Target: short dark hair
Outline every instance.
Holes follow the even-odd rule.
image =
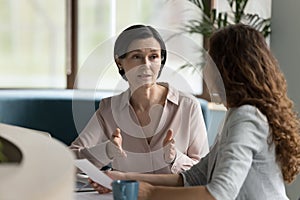
[[[166,47],[164,42],[161,36],[156,29],[148,25],[149,26],[139,24],[137,25],[133,25],[127,28],[123,31],[122,31],[118,37],[115,42],[114,49],[114,57],[116,62],[115,54],[116,55],[117,55],[119,59],[122,59],[126,57],[127,51],[129,46],[132,42],[133,41],[137,39],[144,39],[153,37],[160,44],[161,50],[161,59],[162,57],[160,70],[158,74],[158,78],[160,76],[162,68],[163,68],[166,61],[167,55]],[[124,77],[125,73],[124,69],[119,68],[119,72],[122,77],[126,80],[126,77]]]

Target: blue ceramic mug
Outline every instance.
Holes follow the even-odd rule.
[[[112,186],[113,196],[114,200],[136,200],[138,199],[139,183],[138,181],[132,180],[115,180],[114,182],[113,180]]]

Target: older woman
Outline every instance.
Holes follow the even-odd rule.
[[[99,108],[94,115],[86,127],[70,147],[78,158],[87,158],[100,168],[105,165],[111,163],[114,170],[129,172],[152,173],[178,173],[189,168],[195,164],[208,153],[208,144],[205,125],[199,103],[193,96],[180,92],[166,83],[158,83],[157,80],[166,61],[167,55],[165,44],[158,32],[150,26],[138,25],[133,25],[123,31],[118,37],[115,43],[114,52],[115,63],[124,79],[128,81],[129,89],[118,95],[101,100]]]

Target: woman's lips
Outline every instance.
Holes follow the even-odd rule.
[[[139,78],[143,78],[144,79],[153,77],[151,75],[147,74],[141,74],[143,75],[138,75]]]

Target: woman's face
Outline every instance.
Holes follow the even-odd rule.
[[[125,59],[117,59],[118,66],[124,69],[126,77],[128,81],[130,86],[136,88],[136,89],[143,86],[151,85],[155,83],[161,66],[161,48],[159,42],[154,38],[148,38],[144,39],[139,39],[135,40],[129,45]]]

